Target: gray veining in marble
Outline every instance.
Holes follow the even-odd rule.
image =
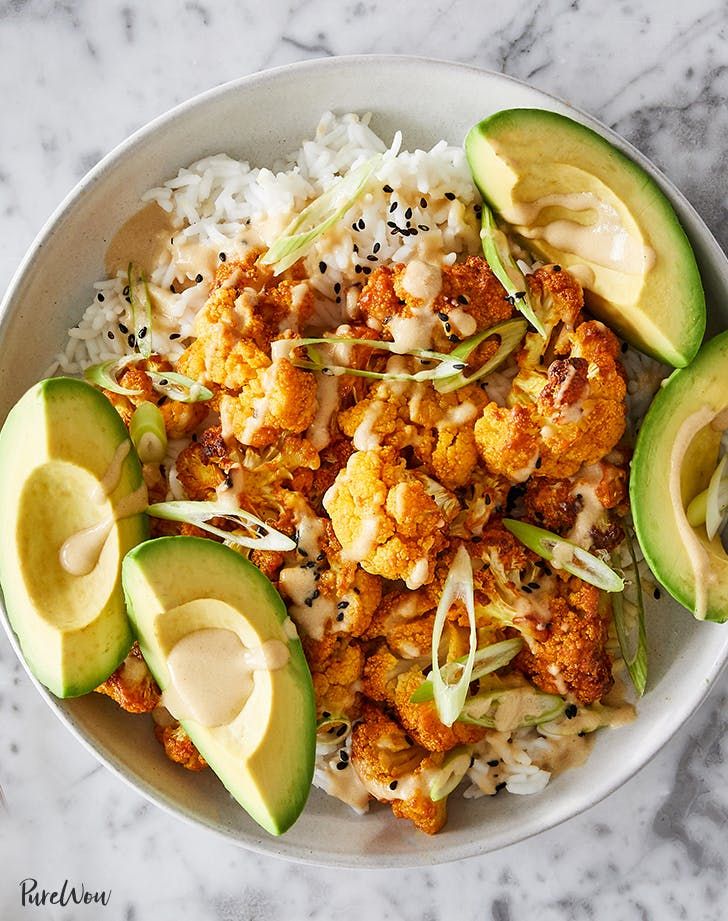
[[[0,283],[5,284],[44,219],[89,167],[134,129],[181,100],[235,76],[291,61],[336,54],[382,52],[430,55],[480,65],[526,79],[595,114],[628,138],[665,170],[699,210],[724,246],[728,244],[725,170],[728,163],[728,3],[668,0],[521,0],[303,0],[299,3],[155,0],[0,0],[0,87],[4,113],[0,138]],[[612,921],[718,921],[728,912],[726,882],[728,798],[727,677],[723,678],[699,712],[638,776],[600,805],[563,826],[494,855],[436,869],[390,873],[301,868],[241,851],[159,812],[103,769],[57,722],[34,691],[4,638],[0,638],[0,780],[8,805],[0,814],[0,918],[210,921],[372,918],[395,921],[494,921],[604,919]],[[113,891],[107,909],[20,909],[17,883],[29,874],[56,885],[66,878]]]

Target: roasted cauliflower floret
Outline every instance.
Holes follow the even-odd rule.
[[[256,447],[263,447],[273,444],[284,432],[300,433],[310,426],[316,411],[316,381],[312,374],[294,367],[287,359],[283,358],[275,362],[246,384],[239,396],[222,395],[220,405],[220,412],[225,424],[241,444]]]
[[[164,749],[166,756],[186,769],[198,773],[207,767],[207,763],[181,725],[167,711],[160,707],[153,712],[155,736]]]
[[[188,499],[196,501],[215,501],[217,497],[216,489],[226,480],[225,475],[217,465],[208,461],[203,446],[198,442],[192,441],[184,448],[177,457],[175,467],[177,476]]]
[[[569,357],[555,359],[545,372],[542,367],[530,368],[521,359],[521,369],[513,382],[510,409],[489,403],[475,426],[475,437],[481,456],[491,471],[507,477],[514,482],[523,482],[531,475],[561,478],[571,476],[584,464],[594,463],[612,450],[625,431],[625,389],[624,373],[618,360],[619,346],[617,339],[604,325],[596,321],[581,323],[569,336],[570,352]]]
[[[539,633],[539,640],[533,640],[518,653],[512,664],[537,686],[548,693],[572,695],[583,704],[590,704],[602,699],[612,686],[611,660],[606,648],[608,636],[608,611],[600,608],[600,590],[572,576],[561,594],[549,600],[550,619]]]
[[[424,750],[413,744],[401,728],[375,707],[368,705],[364,710],[363,721],[355,727],[352,739],[352,763],[367,790],[378,800],[391,803],[393,813],[399,817],[410,819],[418,829],[428,834],[434,834],[441,829],[446,820],[446,799],[434,803],[429,795],[427,772],[440,764],[441,755],[428,756]]]
[[[358,644],[347,637],[327,637],[321,641],[316,641],[304,636],[303,641],[307,659],[311,670],[319,718],[324,713],[332,714],[337,717],[343,716],[352,719],[358,717],[360,695],[357,689],[363,673],[364,663],[364,652]]]
[[[409,588],[414,589],[432,580],[434,573],[434,558],[447,540],[442,531],[446,519],[422,483],[406,469],[405,462],[394,448],[385,448],[378,451],[363,451],[353,454],[324,499],[324,504],[346,557],[358,561],[367,572],[390,579],[404,579]]]
[[[439,719],[434,701],[422,703],[412,703],[410,698],[424,680],[421,669],[416,667],[397,678],[394,704],[399,721],[417,743],[429,751],[447,751],[462,743],[475,743],[484,737],[484,730],[479,727],[456,722],[450,727],[445,726]]]
[[[100,693],[109,696],[123,709],[132,713],[143,713],[152,711],[159,704],[161,693],[143,658],[138,645],[135,641],[128,656],[106,681],[94,690]]]

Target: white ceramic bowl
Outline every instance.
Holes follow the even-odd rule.
[[[92,282],[103,275],[103,253],[116,228],[139,207],[139,196],[197,158],[222,151],[263,166],[310,134],[323,110],[374,112],[373,127],[388,140],[397,128],[403,131],[405,147],[428,146],[443,137],[458,144],[473,123],[499,109],[526,105],[560,111],[592,127],[640,163],[655,179],[673,203],[696,250],[708,296],[713,332],[728,320],[728,261],[704,224],[682,195],[638,152],[599,123],[546,94],[500,75],[450,63],[403,57],[369,56],[314,61],[280,68],[241,79],[190,100],[136,133],[98,164],[61,205],[30,248],[0,307],[0,418],[43,373],[88,301]],[[628,727],[600,733],[587,765],[560,775],[540,795],[487,797],[476,801],[451,796],[448,826],[432,840],[380,807],[359,818],[345,806],[314,789],[301,820],[280,840],[264,835],[227,794],[211,772],[195,776],[168,761],[154,738],[147,719],[124,714],[110,699],[96,695],[61,702],[35,684],[57,716],[111,770],[154,803],[233,842],[258,851],[316,864],[393,867],[433,864],[487,852],[535,834],[585,810],[622,784],[653,756],[705,697],[728,655],[728,628],[697,622],[666,597],[648,613],[650,667],[649,690],[640,705],[638,719]],[[3,623],[19,656],[19,647],[3,613]]]

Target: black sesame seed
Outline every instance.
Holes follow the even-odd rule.
[[[123,289],[122,293],[124,297],[126,297],[130,294],[130,289],[128,285],[123,288]]]
[[[533,582],[528,583],[528,585],[531,589],[536,590],[540,589],[540,585],[541,584],[536,581],[531,581]]]
[[[388,221],[387,224],[388,227],[395,229],[397,229],[397,225],[392,221]]]
[[[544,563],[541,563],[543,571],[546,576],[550,576],[552,575],[552,571],[549,566]]]
[[[446,194],[445,192],[445,198],[451,201],[455,200],[456,196],[455,194],[451,192],[447,192]]]
[[[473,756],[471,756],[469,766],[471,769],[475,763],[475,757]]]
[[[344,749],[342,749],[339,753],[340,759],[345,762],[349,761],[349,756],[348,752]]]
[[[97,299],[99,302],[103,302],[105,299],[103,293],[99,292],[97,294]]]
[[[492,759],[487,762],[488,766],[492,767],[496,767],[499,763],[499,759]]]
[[[379,243],[378,241],[374,243],[373,249],[373,253],[376,254],[378,253],[381,247],[380,241]]]
[[[424,197],[420,199],[420,205],[422,209],[426,209],[427,207],[427,201]]]
[[[344,612],[342,611],[337,614],[336,619],[338,622],[342,622],[344,619]]]
[[[234,484],[234,482],[232,476],[228,475],[225,479],[225,484],[228,489],[232,488]]]
[[[226,253],[222,252],[218,253],[218,257],[221,262],[225,262],[226,260]]]
[[[452,328],[450,323],[445,321],[444,328],[447,333],[450,333]]]
[[[475,535],[471,537],[471,542],[476,544],[481,542],[482,541],[482,537]]]
[[[141,340],[145,338],[147,334],[147,327],[142,327],[138,332],[138,339]]]
[[[362,271],[362,266],[358,264],[356,265],[355,266],[355,272],[356,274],[360,274]]]
[[[398,207],[398,203],[396,201],[391,204],[389,209],[389,213],[394,213]]]
[[[171,283],[170,288],[171,293],[176,293],[175,288],[173,284],[172,285]]]
[[[341,296],[337,296],[335,302],[338,304],[340,304],[342,299],[341,300]]]
[[[565,709],[564,714],[567,719],[571,720],[576,716],[578,711],[577,707],[573,704],[569,704]]]
[[[421,232],[426,232],[430,229],[428,225],[420,224],[419,223],[418,228]]]
[[[405,217],[408,221],[411,219],[413,215],[412,208],[408,207],[405,212]]]
[[[487,506],[491,504],[491,498],[489,494],[486,494],[484,498],[485,504]]]
[[[462,305],[466,305],[469,303],[468,299],[465,295],[461,294],[460,293],[457,297],[457,301]]]
[[[346,768],[347,767],[347,763],[343,761],[339,761],[336,765],[337,770],[342,770]]]
[[[337,295],[340,293],[341,289],[341,284],[337,281],[334,285],[334,291]]]
[[[197,283],[201,283],[203,280],[203,275],[199,273],[198,273],[195,280],[196,280]]]
[[[299,547],[298,550],[299,555],[306,557],[310,556],[309,555],[308,551],[303,548]]]
[[[344,601],[339,602],[337,606],[338,609],[344,609],[349,606],[349,601],[344,600]]]
[[[542,465],[542,458],[540,457],[536,459],[535,465],[535,469],[539,469]]]
[[[561,270],[561,266],[559,265],[554,265],[552,271],[555,272],[560,272]]]
[[[128,343],[131,348],[134,348],[136,344],[136,338],[133,334],[129,334],[128,339],[127,338]]]
[[[371,267],[367,266],[363,266],[362,269],[362,273],[366,275],[370,275],[372,270]]]
[[[460,338],[456,335],[452,334],[447,337],[449,341],[454,342],[459,342]]]
[[[522,588],[523,592],[527,594],[531,594],[532,593],[532,589],[527,585],[523,585]]]
[[[357,223],[356,222],[351,225],[353,231],[358,231]]]
[[[579,737],[584,737],[586,734],[586,732],[584,731],[580,731],[578,734]]]
[[[495,789],[496,793],[501,791],[501,790],[505,789],[506,785],[506,782],[501,782],[497,784]]]
[[[167,386],[169,383],[168,379],[164,378],[162,378],[161,380],[160,378],[159,385],[162,386]]]
[[[169,335],[169,339],[172,340],[176,340],[182,337],[180,333],[173,333]]]
[[[408,230],[411,228],[411,221],[409,220],[407,220],[405,225]]]
[[[326,719],[331,717],[331,713],[328,711],[322,711],[322,718]]]
[[[462,363],[457,363],[453,365],[453,369],[458,371],[463,370],[466,368],[466,364]]]
[[[409,734],[405,734],[404,739],[406,743],[407,744],[411,746],[415,744],[412,738]]]
[[[315,561],[311,560],[308,560],[303,566],[302,568],[308,569],[313,568],[316,566]]]
[[[325,273],[327,269],[327,265],[325,261],[320,261],[319,264],[319,270],[321,274]]]
[[[624,354],[625,353],[627,352],[629,347],[627,342],[623,342],[621,346],[621,350]]]
[[[107,333],[108,338],[112,340],[115,338],[113,331],[109,330]]]
[[[378,257],[376,255],[370,254],[367,256],[367,260],[372,262],[376,262],[378,261]]]
[[[315,589],[311,596],[312,600],[316,600],[320,595],[320,591],[317,589]]]
[[[126,303],[131,304],[131,297],[127,296],[125,299]]]
[[[360,230],[364,230],[366,225],[365,226],[365,222],[363,218],[360,218],[358,222],[358,226]]]
[[[653,596],[655,600],[659,600],[661,597],[661,593],[660,589],[656,587],[653,592]]]
[[[392,780],[389,785],[389,789],[393,791],[397,789],[398,784],[398,780]]]
[[[526,291],[519,291],[514,294],[516,299],[525,299],[526,295]]]
[[[353,252],[356,254],[360,253],[359,252],[359,248],[357,244],[353,244]]]
[[[325,553],[322,551],[317,555],[316,560],[320,561],[324,559],[325,557]]]
[[[257,536],[262,537],[267,536],[269,532],[268,529],[261,525],[257,525],[255,529]]]
[[[313,603],[313,599],[309,597],[304,600],[305,605],[308,607],[312,607]]]
[[[441,311],[439,312],[438,313],[438,317],[441,321],[446,322],[447,322],[449,318],[447,313]]]
[[[383,191],[386,193],[391,193],[393,192],[393,188],[387,184],[383,186]]]
[[[343,725],[337,730],[336,734],[338,738],[342,736],[346,733],[347,729],[347,725]]]

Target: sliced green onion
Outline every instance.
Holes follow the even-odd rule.
[[[728,505],[728,478],[725,471],[728,460],[728,455],[724,455],[711,477],[707,491],[706,500],[706,510],[705,525],[708,538],[712,540],[725,524]]]
[[[587,707],[580,707],[576,715],[570,719],[564,717],[539,723],[538,732],[547,736],[561,737],[578,735],[595,731],[600,728],[611,726],[615,715],[619,712],[618,708],[613,708],[597,703]]]
[[[99,363],[84,369],[84,378],[90,383],[114,393],[126,396],[142,395],[142,390],[123,387],[118,383],[117,374],[131,363],[139,360],[139,356],[135,354],[123,356]]]
[[[527,727],[553,720],[563,712],[567,705],[563,697],[545,693],[527,685],[527,687],[503,688],[481,692],[467,699],[459,721],[504,732],[519,728]]]
[[[146,371],[153,384],[154,389],[159,393],[164,395],[177,402],[190,403],[207,401],[213,398],[213,392],[203,385],[181,374],[174,372],[166,372]]]
[[[627,597],[629,586],[625,585],[624,592],[615,594],[612,600],[615,627],[622,655],[632,682],[639,697],[644,694],[647,682],[648,666],[646,633],[642,587],[633,544],[630,533],[626,530],[626,542],[632,561],[634,580],[631,587],[634,591],[632,597]]]
[[[143,357],[148,358],[152,355],[152,303],[146,276],[131,261],[128,266],[127,277],[133,329],[137,348]]]
[[[430,798],[434,803],[443,800],[455,790],[462,780],[471,765],[471,754],[469,750],[456,748],[449,752],[431,781],[429,789]]]
[[[444,725],[451,726],[458,717],[464,705],[473,669],[477,644],[477,637],[474,607],[474,597],[472,563],[466,550],[462,545],[456,553],[447,576],[434,620],[432,639],[432,658],[433,668],[431,675],[435,704],[439,718]],[[469,650],[465,663],[457,666],[461,676],[453,683],[445,683],[439,660],[439,646],[447,615],[454,601],[460,599],[466,607],[470,627],[469,642]],[[450,677],[455,668],[446,671],[446,677]]]
[[[317,726],[317,734],[319,742],[341,745],[351,732],[351,721],[348,717],[342,716],[329,716],[318,721]]]
[[[443,380],[438,380],[435,384],[435,388],[438,392],[445,393],[451,392],[474,382],[496,370],[519,345],[528,328],[526,321],[518,319],[511,319],[473,336],[463,342],[450,354],[450,358],[465,360],[481,342],[493,335],[498,335],[501,340],[497,350],[488,361],[467,377],[463,370],[454,376]]]
[[[293,540],[270,526],[255,516],[241,509],[233,509],[222,503],[183,500],[158,503],[149,506],[147,513],[153,517],[192,524],[233,544],[252,549],[287,551],[295,549],[296,544]],[[244,528],[255,531],[257,536],[253,538],[240,534],[223,530],[208,523],[209,518],[223,518]]]
[[[136,408],[132,415],[129,428],[131,437],[140,460],[143,464],[152,463],[161,463],[167,452],[167,436],[163,416],[160,410],[155,404],[145,401]]]
[[[524,522],[506,518],[502,523],[521,543],[551,563],[555,569],[562,568],[571,574],[578,577],[602,590],[609,592],[622,592],[624,587],[623,579],[602,560],[575,544],[549,531]]]
[[[471,682],[487,675],[508,664],[523,646],[523,641],[519,638],[513,638],[478,649],[475,654],[473,670],[470,677]],[[423,703],[434,698],[432,679],[428,677],[409,698],[412,703]],[[460,666],[467,663],[467,655],[444,665],[441,669],[441,673],[446,680],[448,671],[451,666]]]
[[[510,252],[506,235],[497,227],[493,214],[484,201],[482,207],[482,220],[481,239],[485,258],[494,274],[506,290],[509,299],[516,308],[534,327],[545,339],[547,335],[544,327],[531,306],[525,277],[518,267]]]
[[[274,266],[276,275],[281,273],[307,254],[314,242],[345,214],[362,194],[372,174],[382,161],[381,155],[376,155],[340,179],[325,192],[307,206],[285,229],[260,260],[262,264]]]

